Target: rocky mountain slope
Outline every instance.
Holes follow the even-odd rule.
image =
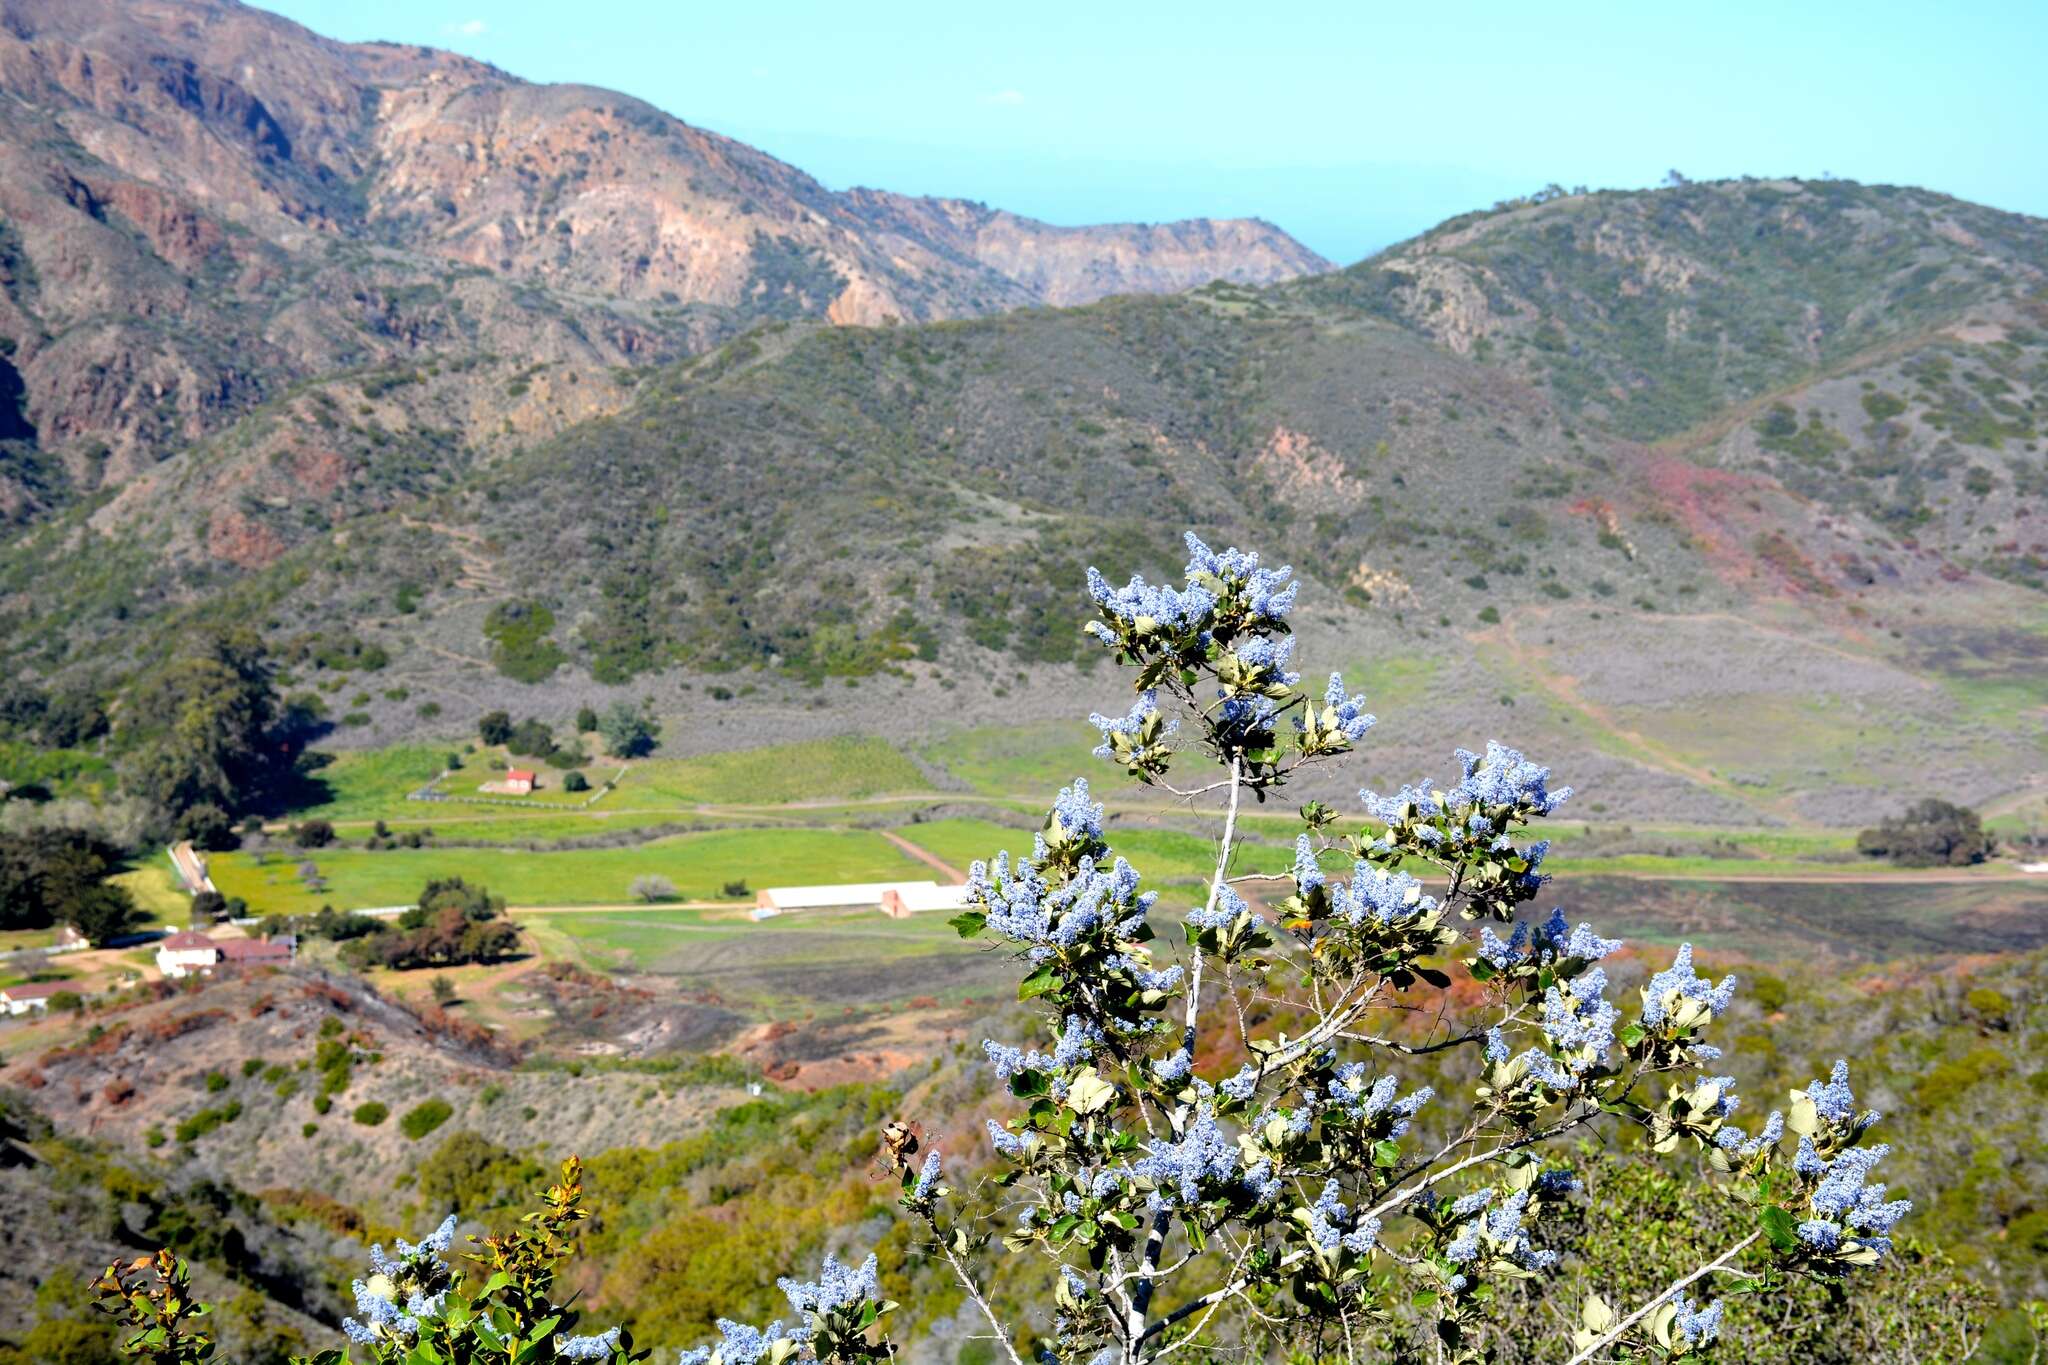
[[[393,45],[337,43],[232,0],[4,0],[0,15],[0,319],[0,509],[20,516],[123,481],[308,378],[455,351],[606,369],[689,355],[761,318],[821,318],[864,325],[976,315],[1035,304],[1083,302],[1116,292],[1184,289],[1216,278],[1265,283],[1327,265],[1271,225],[1243,221],[1060,228],[968,203],[864,191],[834,194],[791,166],[610,90],[531,84],[451,53]],[[497,401],[503,380],[471,387],[466,433],[553,430],[552,413]]]

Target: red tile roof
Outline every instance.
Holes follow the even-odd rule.
[[[215,944],[224,961],[237,962],[275,960],[288,960],[292,954],[292,946],[287,943],[262,940],[228,939]]]
[[[512,768],[507,771],[507,781],[527,781],[531,782],[536,780],[536,775],[534,771]]]
[[[218,947],[214,940],[201,933],[188,930],[172,934],[159,943],[159,950],[182,951],[201,951]]]
[[[69,981],[26,983],[0,988],[0,995],[15,1000],[23,1000],[49,997],[61,992],[77,989],[77,984]]]

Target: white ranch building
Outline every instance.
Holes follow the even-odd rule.
[[[247,967],[280,965],[292,961],[296,941],[290,936],[270,939],[226,938],[216,940],[195,931],[184,931],[171,935],[160,942],[156,955],[157,966],[166,979],[178,979],[193,973],[211,976],[217,967]]]
[[[943,886],[931,880],[908,882],[893,882],[766,888],[756,894],[757,919],[763,910],[774,914],[803,909],[876,908],[893,917],[903,917],[920,911],[958,908],[965,902],[965,886]]]
[[[24,983],[0,989],[0,1007],[7,1015],[18,1016],[34,1011],[46,1011],[51,997],[62,992],[78,989],[75,982],[62,981],[58,982]]]

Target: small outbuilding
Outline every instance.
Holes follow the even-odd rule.
[[[968,888],[964,885],[946,885],[922,882],[886,892],[880,903],[881,912],[893,918],[907,918],[914,914],[935,911],[953,912],[964,908],[968,900]]]
[[[527,795],[533,792],[537,784],[537,775],[536,771],[514,768],[508,768],[504,782],[504,789],[507,793],[515,795]]]

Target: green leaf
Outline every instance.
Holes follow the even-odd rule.
[[[962,938],[973,938],[978,936],[985,930],[986,916],[984,912],[969,910],[955,916],[948,920],[948,924],[953,927]]]
[[[1020,984],[1018,994],[1019,1000],[1028,1000],[1055,990],[1059,982],[1051,963],[1040,966],[1026,977]]]
[[[1759,1212],[1759,1225],[1775,1247],[1782,1251],[1795,1250],[1799,1244],[1794,1220],[1790,1211],[1778,1205],[1768,1205]]]

